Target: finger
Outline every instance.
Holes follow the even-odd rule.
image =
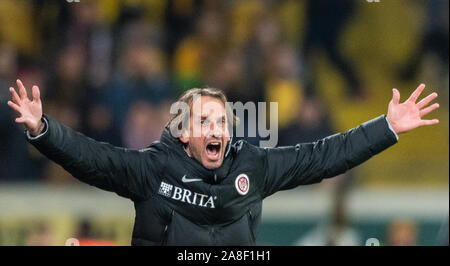
[[[32,93],[33,99],[35,102],[39,102],[40,100],[40,91],[38,87],[39,86],[33,86],[32,89]]]
[[[400,99],[400,95],[399,91],[395,88],[393,90],[393,96],[392,100],[394,104],[399,104]]]
[[[417,87],[417,88],[411,95],[408,99],[407,101],[411,101],[415,103],[420,95],[424,89],[425,88],[425,84],[422,84]]]
[[[18,79],[16,82],[19,89],[20,98],[22,99],[22,100],[27,98],[27,93],[25,88],[22,82]]]
[[[436,98],[437,98],[438,94],[435,92],[422,99],[417,105],[419,109],[421,109],[427,105]]]
[[[421,120],[421,126],[425,126],[438,124],[439,122],[439,120],[437,119],[434,119],[430,120]]]
[[[20,98],[16,91],[13,87],[10,87],[10,91],[12,96],[12,100],[17,104],[20,104]]]
[[[420,111],[420,117],[424,116],[436,109],[439,108],[439,104],[437,103],[434,104],[428,107],[421,110]]]
[[[20,113],[20,107],[16,104],[11,101],[9,101],[7,102],[8,106],[9,106],[15,111],[19,113]]]

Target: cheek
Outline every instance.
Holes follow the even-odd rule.
[[[227,141],[230,140],[230,132],[228,128],[229,127],[225,127],[223,131],[223,135],[225,140]]]
[[[197,138],[194,138],[190,143],[190,149],[196,153],[199,154],[203,153],[203,149],[202,140]]]

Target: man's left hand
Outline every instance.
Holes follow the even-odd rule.
[[[440,123],[438,119],[424,120],[421,118],[439,107],[438,102],[427,107],[428,104],[435,99],[438,95],[434,92],[427,96],[417,103],[416,103],[420,95],[425,88],[425,84],[421,84],[404,103],[399,103],[400,99],[400,94],[398,90],[394,88],[393,91],[393,97],[389,104],[388,109],[387,119],[390,124],[396,133],[399,134],[406,132],[421,126],[432,125]]]

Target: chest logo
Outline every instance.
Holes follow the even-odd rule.
[[[245,174],[241,174],[237,176],[235,180],[235,187],[237,191],[240,195],[245,195],[248,193],[250,184],[249,179],[249,177]]]
[[[162,181],[159,188],[158,193],[159,194],[173,200],[179,201],[193,205],[215,209],[215,204],[214,200],[217,200],[217,196],[213,196],[201,194],[202,193],[193,192],[187,189],[178,187],[176,186]]]
[[[182,178],[182,182],[186,183],[193,182],[197,182],[202,181],[202,179],[196,178],[190,179],[186,178],[186,176],[185,174]]]

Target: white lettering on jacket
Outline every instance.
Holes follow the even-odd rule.
[[[206,195],[188,190],[189,189],[182,188],[169,184],[165,182],[161,182],[161,184],[158,193],[159,194],[172,199],[193,205],[204,207],[215,208],[214,200],[216,197]]]

